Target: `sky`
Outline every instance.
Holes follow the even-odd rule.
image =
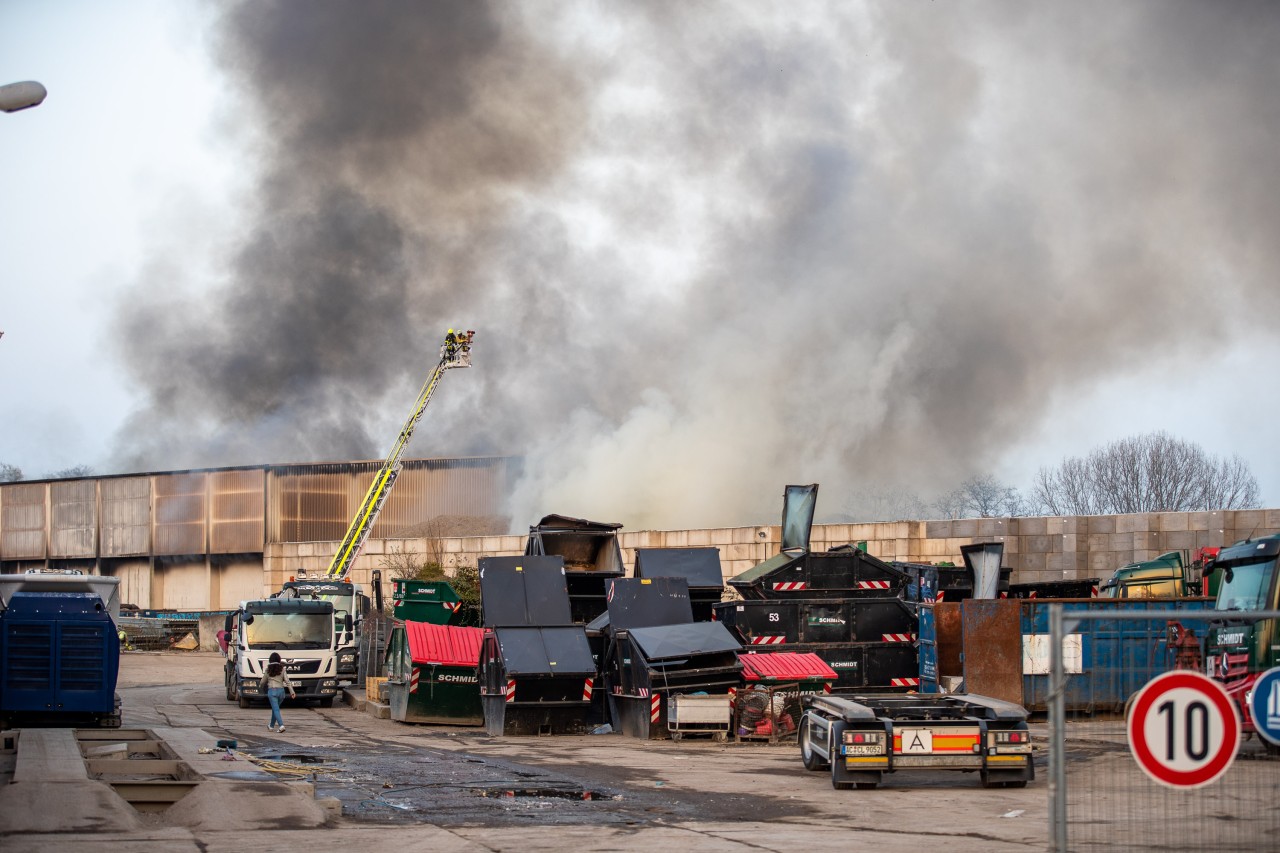
[[[408,451],[411,457],[510,453],[526,460],[508,507],[516,530],[550,512],[620,522],[630,529],[743,525],[777,520],[784,484],[820,482],[819,518],[865,513],[870,495],[900,488],[929,500],[980,474],[1026,490],[1036,470],[1124,437],[1160,429],[1252,466],[1266,506],[1280,506],[1280,459],[1270,444],[1280,414],[1276,314],[1279,264],[1280,9],[1269,3],[691,3],[100,2],[4,0],[0,4],[0,83],[38,79],[50,92],[42,106],[1,117],[0,459],[34,478],[82,464],[105,473],[381,457],[389,448],[449,326],[477,330],[473,369],[447,374]]]

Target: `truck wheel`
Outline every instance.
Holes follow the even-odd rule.
[[[822,760],[812,748],[811,737],[811,726],[807,714],[801,721],[799,729],[798,738],[803,765],[806,769],[815,772],[825,769],[829,766],[828,762]]]
[[[323,708],[332,708],[334,703],[334,697],[330,696],[321,699],[319,705]]]
[[[877,788],[879,784],[872,782],[861,782],[855,783],[857,790],[873,790]]]
[[[241,694],[238,698],[238,704],[239,708],[244,709],[248,709],[250,706],[250,702],[248,698]]]
[[[224,680],[226,699],[229,701],[235,701],[237,697],[234,688],[234,682],[230,672],[224,670]]]

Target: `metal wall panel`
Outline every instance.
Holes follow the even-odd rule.
[[[214,609],[237,609],[241,601],[259,599],[268,593],[266,587],[266,578],[262,561],[258,560],[225,562],[214,566],[214,571],[218,573],[217,586],[218,601],[213,602]]]
[[[44,559],[46,555],[46,505],[47,483],[30,484],[11,484],[0,487],[0,559],[8,560],[23,559]]]
[[[210,553],[220,554],[233,553],[255,553],[263,551],[265,524],[265,471],[261,469],[211,472],[209,476],[210,502]]]
[[[449,460],[411,460],[405,462],[395,487],[371,534],[373,538],[403,538],[421,536],[428,532],[426,526],[432,520],[442,516],[491,518],[500,514],[507,489],[507,460],[499,458]]]
[[[151,539],[151,482],[149,477],[127,477],[101,480],[99,487],[101,507],[100,536],[100,549],[102,557],[145,556],[149,554]]]
[[[156,573],[161,575],[162,607],[177,610],[210,610],[209,579],[209,569],[203,562],[172,562],[158,563],[155,569]]]
[[[341,540],[363,492],[352,500],[351,493],[355,488],[353,469],[364,475],[359,478],[366,491],[377,466],[371,463],[354,463],[350,465],[325,465],[295,466],[268,469],[268,518],[269,542],[327,541]]]
[[[197,473],[159,474],[153,476],[154,502],[154,554],[159,555],[189,555],[206,553],[206,496],[208,475],[202,471]]]
[[[122,604],[132,604],[143,609],[160,606],[158,602],[151,602],[151,568],[148,560],[133,560],[131,561],[120,561],[109,567],[104,566],[103,575],[120,578],[120,599]]]
[[[403,538],[423,535],[429,522],[439,516],[492,518],[500,514],[509,485],[511,460],[504,457],[484,457],[472,459],[406,460],[390,495],[371,533],[372,538]],[[341,541],[381,464],[375,462],[270,467],[267,473],[267,542]]]
[[[50,556],[56,558],[91,558],[97,555],[97,480],[70,480],[50,483]]]

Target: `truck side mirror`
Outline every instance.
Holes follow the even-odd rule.
[[[353,630],[353,622],[352,617],[349,613],[344,616],[343,624],[344,629],[347,633],[351,633]]]
[[[253,624],[254,620],[253,614],[246,614],[242,620],[243,624],[248,625]]]
[[[232,625],[234,614],[228,614],[224,620],[224,629],[229,635],[232,631]]]

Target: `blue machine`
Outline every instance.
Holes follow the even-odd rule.
[[[119,668],[119,644],[112,616],[112,597],[105,599],[98,589],[114,579],[90,578],[60,582],[43,575],[26,588],[19,582],[7,584],[0,612],[0,717],[15,725],[71,725],[94,724],[112,728],[120,725],[120,704],[115,692]]]

